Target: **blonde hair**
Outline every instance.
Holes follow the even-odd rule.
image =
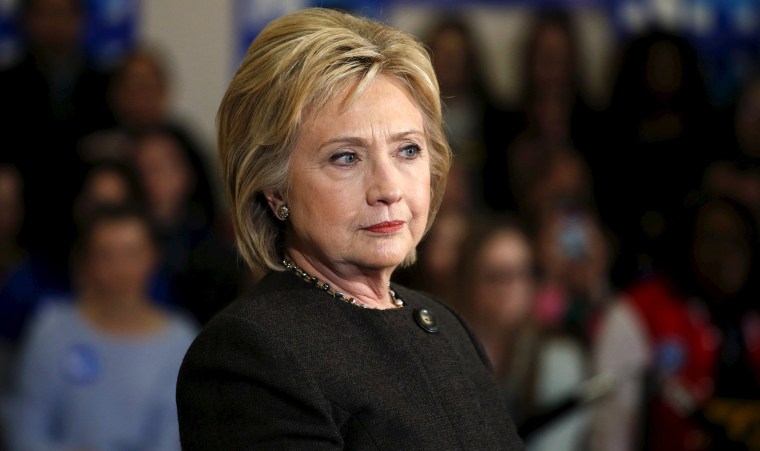
[[[252,43],[222,101],[217,118],[220,161],[240,252],[255,274],[261,275],[269,270],[283,270],[281,264],[284,228],[271,211],[264,196],[265,191],[287,192],[290,153],[306,114],[313,114],[337,95],[349,88],[348,103],[381,74],[402,83],[423,114],[424,130],[429,149],[431,172],[431,202],[426,232],[430,227],[442,200],[446,177],[451,161],[451,152],[443,131],[439,88],[427,50],[408,34],[371,20],[328,9],[310,8],[284,16],[269,23]],[[416,253],[412,251],[403,264],[413,264]]]

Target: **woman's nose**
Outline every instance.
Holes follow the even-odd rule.
[[[394,164],[390,156],[374,162],[367,173],[367,201],[369,205],[375,205],[379,203],[386,204],[392,204],[401,200],[403,196],[402,179],[401,174]]]

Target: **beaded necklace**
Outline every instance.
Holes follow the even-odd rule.
[[[294,263],[286,259],[283,259],[282,263],[287,269],[292,271],[300,278],[306,282],[327,293],[339,300],[361,308],[370,309],[376,309],[356,300],[354,297],[348,296],[341,292],[333,290],[328,283],[324,283],[319,279],[308,274]],[[388,288],[392,301],[396,308],[401,308],[405,306],[405,302],[389,285]]]

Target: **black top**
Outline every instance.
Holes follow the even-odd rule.
[[[424,449],[518,450],[523,449],[483,350],[458,316],[445,305],[423,294],[394,286],[407,305],[402,309],[386,310],[363,309],[335,299],[288,272],[272,272],[258,284],[253,294],[238,300],[213,319],[190,347],[179,374],[177,397],[181,441],[184,450],[299,449],[317,450],[354,449],[379,449],[383,450]],[[431,318],[438,331],[428,332]]]

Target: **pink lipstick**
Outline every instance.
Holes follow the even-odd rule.
[[[403,221],[387,221],[379,223],[363,228],[364,230],[375,233],[388,234],[396,232],[400,230],[404,226],[405,222]]]

